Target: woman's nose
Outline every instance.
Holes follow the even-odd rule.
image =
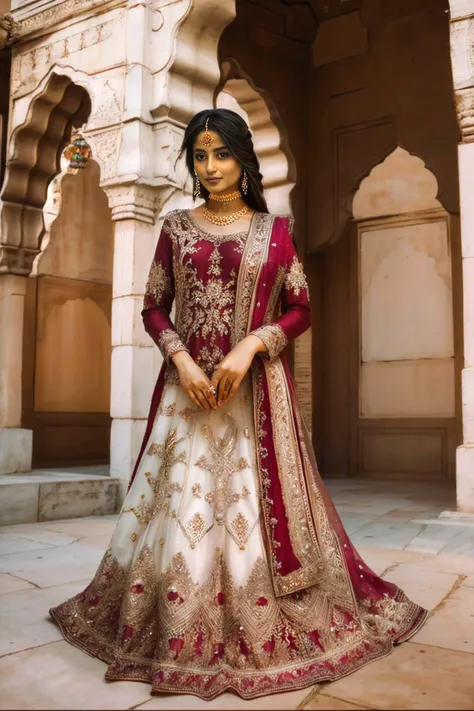
[[[209,157],[207,163],[206,169],[208,174],[211,174],[215,172],[216,170],[216,168],[214,160],[212,157]]]

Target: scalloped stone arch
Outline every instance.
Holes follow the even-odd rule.
[[[36,90],[33,96],[27,97],[28,105],[25,121],[14,129],[9,142],[9,149],[4,182],[1,194],[0,219],[1,246],[0,251],[0,273],[29,274],[35,257],[40,249],[40,241],[44,230],[43,211],[48,186],[51,180],[60,170],[60,156],[71,137],[72,128],[82,126],[86,122],[91,110],[91,101],[88,91],[81,85],[73,81],[69,75],[52,70]]]
[[[220,37],[224,29],[236,16],[235,0],[200,0],[199,4],[190,0],[188,8],[177,28],[172,60],[164,69],[166,73],[166,82],[163,82],[159,104],[152,114],[155,118],[165,117],[186,125],[194,114],[211,106],[215,88],[220,78],[220,69],[217,50]]]
[[[436,177],[425,165],[422,159],[409,153],[404,149],[398,146],[380,163],[373,168],[367,177],[363,179],[353,199],[352,210],[354,220],[360,220],[434,209],[442,208],[442,203],[437,199],[438,185]]]
[[[256,87],[250,76],[246,74],[237,61],[233,59],[228,59],[222,62],[222,78],[215,95],[214,106],[233,109],[246,120],[253,134],[254,146],[260,162],[264,188],[270,212],[281,214],[292,214],[290,194],[296,182],[296,162],[290,150],[285,128],[270,94]]]

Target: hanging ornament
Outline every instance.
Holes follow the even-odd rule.
[[[90,146],[82,135],[76,135],[64,151],[64,155],[68,162],[68,167],[72,169],[80,168],[84,168],[92,154],[92,151]]]

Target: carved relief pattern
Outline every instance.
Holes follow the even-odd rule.
[[[468,58],[471,72],[471,76],[474,81],[474,19],[470,18],[468,21],[468,45],[467,49],[468,53]]]
[[[95,157],[100,165],[101,169],[101,181],[109,179],[115,175],[120,145],[120,135],[121,131],[118,127],[104,131],[91,134],[91,138],[95,147]]]
[[[111,37],[114,28],[115,20],[110,20],[86,29],[80,32],[45,45],[41,45],[24,53],[18,50],[14,58],[12,76],[12,92],[14,96],[20,89],[25,90],[35,85],[38,81],[54,63],[66,58],[73,54],[87,49],[103,42]]]
[[[97,105],[89,119],[87,124],[89,129],[98,126],[108,126],[120,122],[122,117],[122,109],[119,95],[112,86],[108,80],[102,86],[100,91],[97,96]]]
[[[24,36],[46,26],[58,23],[67,18],[70,18],[79,11],[84,12],[98,6],[103,5],[103,0],[63,0],[62,2],[54,4],[53,6],[36,13],[28,17],[22,18],[19,23],[18,36]]]
[[[454,82],[455,87],[460,86],[455,92],[455,98],[457,117],[462,136],[463,142],[469,143],[474,141],[474,19],[470,18],[450,24],[451,40],[451,52]]]
[[[457,91],[455,96],[457,116],[462,136],[463,142],[467,143],[474,142],[474,87],[469,87],[471,88]]]

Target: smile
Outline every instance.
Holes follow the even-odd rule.
[[[207,177],[206,182],[214,184],[215,183],[221,180],[221,178],[220,177],[216,177],[214,178],[208,178]]]

